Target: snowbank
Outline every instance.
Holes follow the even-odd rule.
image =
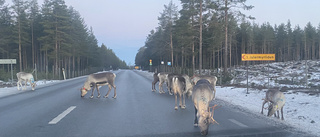
[[[284,93],[286,98],[286,103],[284,107],[284,115],[285,121],[280,120],[278,121],[283,123],[302,130],[317,135],[315,136],[320,136],[320,128],[319,105],[320,103],[319,96],[311,96],[305,93],[293,93],[290,91]],[[265,98],[265,90],[255,90],[249,89],[249,94],[246,94],[247,90],[246,88],[220,87],[218,85],[216,95],[218,100],[219,99],[229,102],[229,103],[243,107],[258,115],[261,115],[261,110],[262,106],[263,98]],[[264,115],[266,116],[267,111],[264,109]],[[277,118],[272,117],[276,120]],[[265,107],[268,105],[266,103]]]

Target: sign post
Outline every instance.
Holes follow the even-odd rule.
[[[244,61],[275,61],[275,54],[242,54],[241,56],[241,60]],[[248,62],[246,66],[247,68],[247,94],[249,94],[248,91]],[[268,72],[268,82],[269,80],[269,71]],[[268,65],[269,67],[269,62]],[[269,68],[267,69],[269,70]],[[269,83],[268,84],[269,86]]]
[[[11,78],[11,84],[13,84],[13,69],[12,64],[16,64],[16,59],[0,59],[0,64],[11,64],[11,76],[12,80]]]

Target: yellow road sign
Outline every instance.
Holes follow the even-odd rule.
[[[275,54],[242,54],[241,59],[243,61],[275,61]]]

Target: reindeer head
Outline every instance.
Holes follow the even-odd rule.
[[[35,90],[36,84],[34,81],[33,83],[31,83],[32,90]]]
[[[198,112],[198,127],[199,125],[201,135],[207,135],[208,133],[208,129],[210,124],[218,123],[213,119],[213,113],[216,106],[216,105],[212,107],[212,111],[211,112],[209,108],[209,111],[200,110],[203,112],[200,115]]]
[[[268,115],[266,116],[272,116],[278,109],[278,105],[276,103],[272,102],[271,103],[268,108]]]
[[[36,83],[32,77],[30,80],[30,83],[33,91],[34,89],[35,91]]]
[[[81,95],[81,97],[84,97],[87,93],[88,91],[89,90],[83,87],[80,89]]]

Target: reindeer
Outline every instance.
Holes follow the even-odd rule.
[[[167,84],[169,94],[172,95],[174,94],[172,90],[173,90],[173,85],[172,81],[173,83],[173,78],[176,76],[180,76],[178,74],[170,73],[172,74],[168,74],[167,79],[168,86]]]
[[[285,97],[283,93],[277,90],[269,90],[266,92],[266,96],[265,99],[263,99],[261,114],[263,114],[263,111],[265,103],[269,102],[271,103],[268,108],[268,115],[266,116],[272,116],[274,114],[275,118],[276,116],[275,112],[277,111],[278,116],[277,116],[279,119],[279,111],[281,108],[281,119],[284,120],[283,113],[283,106],[285,105],[285,101],[286,101]]]
[[[154,81],[153,79],[152,86],[152,91],[155,92],[156,91],[155,84],[160,81],[159,80],[158,74],[156,71],[153,75]]]
[[[19,72],[15,75],[17,75],[18,83],[17,81],[17,86],[18,90],[20,90],[20,86],[22,90],[26,89],[26,86],[28,82],[29,82],[32,88],[32,90],[35,90],[36,83],[35,83],[33,75],[30,73],[23,72]],[[22,88],[22,81],[26,81],[25,82],[24,88]]]
[[[168,89],[169,89],[168,84],[168,74],[170,73],[164,72],[160,72],[159,74],[158,72],[159,84],[159,93],[161,94],[166,92],[163,91],[163,87],[162,86],[165,81]]]
[[[104,97],[107,98],[113,86],[114,90],[114,94],[113,98],[116,98],[116,87],[114,83],[116,75],[114,73],[110,72],[104,72],[102,73],[90,74],[87,78],[87,79],[80,91],[81,91],[81,97],[84,97],[91,88],[92,86],[92,93],[90,98],[93,98],[93,93],[95,88],[97,88],[98,96],[97,96],[99,99],[100,95],[99,88],[97,87],[101,86],[108,85],[109,89],[107,93]]]
[[[185,99],[186,93],[189,97],[191,95],[193,86],[190,81],[190,79],[188,75],[182,74],[184,75],[174,75],[171,81],[170,88],[172,88],[173,93],[175,96],[175,109],[176,111],[178,109],[177,104],[177,96],[179,93],[179,100],[180,98],[179,106],[183,109],[185,109],[186,105],[185,104]],[[183,101],[182,99],[183,96]]]
[[[217,77],[216,76],[206,75],[203,75],[199,76],[194,76],[192,79],[192,83],[195,85],[196,84],[198,80],[203,79],[204,79],[208,80],[211,84],[213,88],[213,100],[215,100],[216,88]]]
[[[179,94],[179,100],[180,98],[179,106],[183,109],[185,109],[185,97],[186,85],[186,81],[184,77],[180,76],[174,76],[172,79],[172,89],[175,96],[175,110],[179,109],[178,108],[177,103],[177,94]],[[181,98],[183,95],[183,104],[182,102],[182,98]]]
[[[200,133],[203,135],[207,135],[208,133],[208,129],[210,124],[213,123],[211,124],[217,123],[213,118],[213,111],[214,110],[210,111],[209,105],[211,101],[212,101],[214,96],[212,92],[213,89],[212,84],[210,84],[208,80],[204,79],[199,79],[196,84],[193,88],[192,93],[192,100],[194,104],[195,110],[195,115],[194,126],[199,126],[200,130]],[[213,108],[212,106],[213,110],[216,105],[215,105]]]

